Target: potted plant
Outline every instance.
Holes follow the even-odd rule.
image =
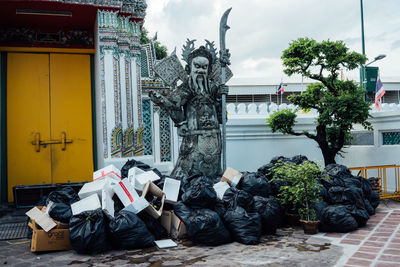
[[[303,226],[304,232],[308,234],[314,234],[318,232],[318,226],[319,222],[316,218],[316,214],[313,208],[313,204],[321,200],[319,192],[322,185],[317,181],[322,175],[322,171],[317,163],[309,161],[305,161],[301,164],[298,165],[293,163],[280,161],[273,167],[274,179],[282,182],[282,184],[279,191],[278,198],[282,205],[287,207],[287,210],[297,213],[300,217],[300,221]]]

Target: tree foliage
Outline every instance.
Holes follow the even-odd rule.
[[[312,205],[321,200],[320,194],[320,190],[322,186],[318,181],[322,176],[323,172],[317,164],[310,161],[306,161],[299,165],[291,163],[279,161],[272,169],[274,174],[274,179],[284,182],[284,185],[280,187],[280,192],[278,195],[278,199],[282,205],[286,206],[290,212],[297,212],[303,220],[311,221],[316,220],[316,215]]]
[[[350,52],[343,41],[323,41],[319,43],[312,39],[306,38],[301,38],[291,42],[288,49],[284,50],[281,58],[285,67],[284,72],[288,75],[298,74],[313,79],[319,82],[307,86],[306,91],[297,95],[292,95],[288,97],[289,102],[296,105],[301,109],[306,110],[315,109],[319,114],[316,120],[316,132],[307,131],[295,132],[293,128],[296,122],[296,115],[294,110],[283,110],[275,112],[267,121],[273,132],[279,131],[284,134],[299,135],[304,135],[316,141],[322,152],[325,164],[335,163],[335,156],[341,152],[346,142],[350,141],[350,131],[354,124],[361,124],[366,130],[371,130],[372,126],[367,120],[369,116],[369,104],[364,101],[364,91],[352,81],[343,81],[338,79],[340,69],[352,70],[365,63],[367,57],[355,52]]]
[[[166,57],[167,55],[167,47],[161,44],[158,40],[154,40],[154,46],[156,54],[156,59],[162,59]],[[142,29],[140,37],[140,44],[146,44],[150,43],[151,39],[148,36],[148,32],[146,28],[142,27]]]

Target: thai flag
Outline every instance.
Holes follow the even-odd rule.
[[[380,100],[385,93],[385,91],[383,87],[383,85],[381,81],[379,71],[378,73],[376,87],[375,101],[375,105],[378,110],[380,110]]]
[[[277,94],[279,95],[284,94],[284,90],[283,83],[281,82],[277,90]]]

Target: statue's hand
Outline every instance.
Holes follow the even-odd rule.
[[[229,87],[226,85],[220,85],[220,87],[218,89],[218,94],[222,95],[223,94],[228,95],[229,91]]]
[[[164,100],[163,102],[163,96],[162,96],[158,93],[152,90],[150,90],[149,93],[149,97],[154,103],[158,105],[163,104]]]

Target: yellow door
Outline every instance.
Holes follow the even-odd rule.
[[[72,182],[90,180],[93,170],[92,140],[91,90],[90,75],[90,55],[62,54],[47,54],[9,53],[7,59],[8,63],[7,72],[7,140],[8,162],[8,201],[13,201],[12,187],[19,184],[30,185],[30,184]]]
[[[72,143],[60,144],[51,146],[52,156],[52,173],[53,183],[60,183],[69,181],[74,182],[89,180],[92,178],[93,168],[92,139],[92,125],[90,67],[90,59],[89,55],[70,54],[50,54],[50,67],[51,125],[51,135],[53,139],[59,139],[64,138],[72,141]]]

